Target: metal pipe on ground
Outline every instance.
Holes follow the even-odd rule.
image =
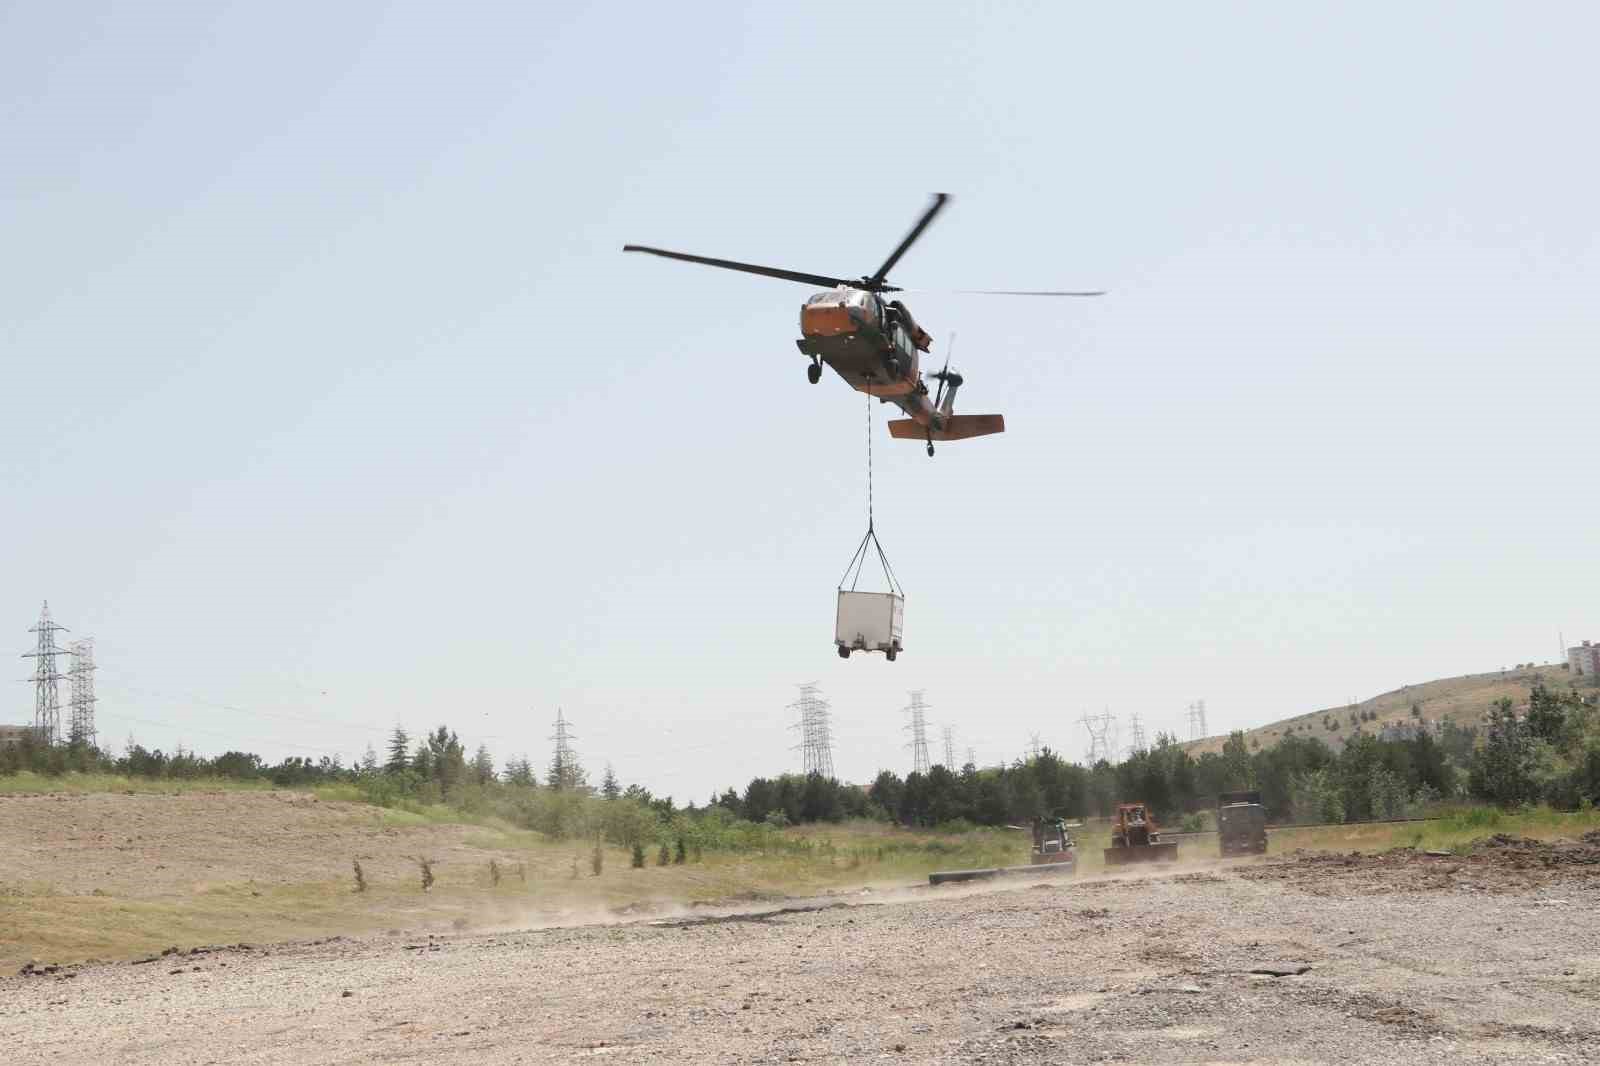
[[[965,882],[1012,876],[1047,876],[1071,874],[1075,872],[1075,864],[1063,863],[1044,863],[1039,864],[997,868],[933,872],[929,874],[929,885]]]

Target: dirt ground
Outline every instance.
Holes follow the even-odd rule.
[[[859,1062],[1579,1062],[1600,1061],[1600,833],[1583,841],[1547,844],[1495,838],[1468,855],[1294,855],[1184,872],[1151,870],[1133,878],[858,893],[739,912],[641,920],[631,924],[448,936],[400,936],[175,953],[143,961],[0,978],[0,1041],[7,1062],[227,1063],[556,1062]]]

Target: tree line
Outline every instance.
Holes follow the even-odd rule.
[[[813,774],[753,778],[742,791],[726,788],[704,807],[681,806],[636,784],[623,787],[608,765],[597,787],[576,758],[559,753],[539,772],[524,755],[497,767],[486,745],[469,752],[456,733],[444,724],[416,739],[397,726],[381,754],[372,748],[346,766],[338,757],[288,757],[273,764],[250,752],[229,751],[215,757],[147,749],[131,740],[120,755],[82,744],[40,745],[28,734],[0,749],[0,773],[111,773],[151,779],[230,779],[278,786],[344,788],[350,797],[385,806],[451,805],[465,810],[490,811],[555,837],[600,836],[625,846],[685,842],[699,848],[749,842],[788,825],[870,818],[919,827],[1002,826],[1049,814],[1076,819],[1108,816],[1119,802],[1145,801],[1165,824],[1182,824],[1214,806],[1219,792],[1258,789],[1271,820],[1278,822],[1345,822],[1417,815],[1439,800],[1475,800],[1505,805],[1543,802],[1562,809],[1600,802],[1600,713],[1594,696],[1534,686],[1524,714],[1502,699],[1478,727],[1430,729],[1420,717],[1406,735],[1386,738],[1356,728],[1337,753],[1317,736],[1290,734],[1268,747],[1255,747],[1236,731],[1219,751],[1194,755],[1169,736],[1115,764],[1104,759],[1086,767],[1047,749],[999,767],[934,765],[926,774],[883,771],[865,788]]]
[[[756,777],[740,793],[728,788],[712,802],[744,820],[787,824],[874,816],[914,827],[1021,824],[1040,814],[1078,819],[1109,816],[1119,802],[1145,801],[1164,822],[1181,824],[1214,807],[1220,792],[1257,789],[1272,821],[1305,823],[1363,821],[1416,816],[1441,800],[1471,800],[1507,805],[1542,802],[1564,810],[1600,803],[1600,716],[1595,697],[1534,686],[1526,713],[1519,714],[1508,699],[1496,704],[1480,727],[1445,723],[1435,732],[1414,706],[1411,726],[1388,738],[1364,731],[1352,714],[1355,729],[1338,752],[1315,735],[1287,735],[1269,747],[1252,747],[1242,732],[1232,733],[1220,751],[1193,755],[1171,736],[1159,735],[1154,746],[1115,764],[1103,759],[1090,766],[1069,761],[1047,748],[1001,767],[939,766],[903,777],[885,769],[865,790],[812,776]]]

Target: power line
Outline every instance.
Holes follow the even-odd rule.
[[[198,734],[222,740],[230,744],[237,743],[236,734],[224,733],[185,724],[181,725],[168,721],[148,719],[126,714],[119,711],[109,716],[115,722],[127,722],[169,729],[182,734]],[[290,742],[279,741],[277,746],[307,753],[342,758],[346,753],[332,749],[310,747]]]
[[[911,702],[903,711],[909,713],[911,717],[905,728],[912,730],[912,740],[907,746],[912,749],[913,761],[913,772],[925,775],[929,773],[931,766],[927,745],[926,730],[926,713],[927,707],[924,702],[925,690],[916,690],[909,693]]]

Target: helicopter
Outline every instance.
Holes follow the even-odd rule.
[[[887,422],[891,438],[925,440],[930,458],[934,453],[934,441],[951,441],[1004,432],[1002,414],[955,415],[954,400],[965,379],[949,367],[948,349],[943,369],[925,375],[939,384],[933,398],[920,368],[920,354],[929,352],[933,341],[902,301],[884,296],[904,290],[887,282],[888,274],[951,198],[941,192],[875,273],[851,280],[629,244],[623,250],[824,287],[801,306],[799,350],[811,359],[806,374],[812,385],[820,381],[824,364],[832,369],[852,388],[898,406],[908,417]],[[1089,297],[1103,295],[1103,291],[961,290],[982,295]]]

